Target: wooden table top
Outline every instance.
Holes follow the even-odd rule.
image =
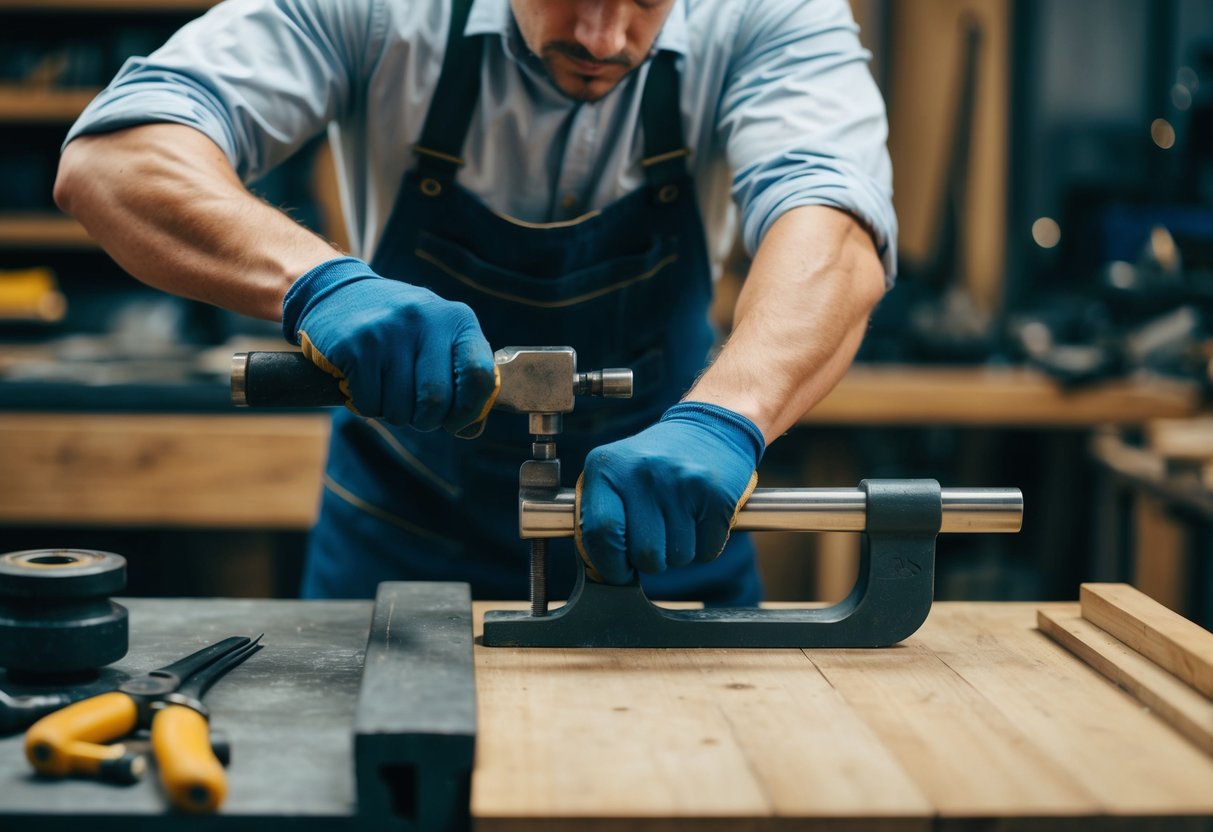
[[[1213,830],[1213,760],[1035,627],[1037,608],[1077,613],[1077,604],[955,603],[938,603],[923,628],[899,647],[875,650],[533,650],[476,647],[480,722],[471,811],[477,830],[839,829],[932,829],[945,822],[982,818],[1016,819],[997,828],[1050,827],[1067,818],[1074,829],[1125,828],[1132,818],[1153,817],[1150,828]],[[507,606],[477,604],[477,621],[485,609]]]

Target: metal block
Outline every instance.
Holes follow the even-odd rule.
[[[355,719],[354,755],[359,817],[369,825],[427,832],[452,832],[469,829],[470,781],[474,758],[476,715],[471,598],[467,583],[387,582],[380,584],[373,613]]]

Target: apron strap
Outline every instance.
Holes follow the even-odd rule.
[[[483,37],[463,37],[473,0],[453,0],[450,25],[441,74],[427,114],[421,137],[412,150],[419,156],[417,170],[423,177],[451,180],[464,162],[462,158],[463,145],[478,96],[483,47]]]
[[[672,183],[686,174],[686,159],[691,153],[684,141],[680,103],[680,77],[675,63],[677,56],[675,52],[661,51],[652,59],[641,104],[641,117],[644,139],[644,157],[641,162],[648,183],[662,202],[671,202],[678,194]]]

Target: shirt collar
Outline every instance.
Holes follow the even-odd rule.
[[[465,35],[479,35],[496,34],[502,36],[508,43],[515,30],[512,13],[509,0],[474,0],[464,32]],[[686,17],[686,0],[675,0],[674,5],[654,44],[655,49],[659,51],[671,51],[685,56],[688,48],[688,33]]]

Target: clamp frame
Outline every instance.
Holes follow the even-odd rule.
[[[590,581],[580,569],[571,597],[564,606],[540,617],[512,611],[491,611],[485,614],[483,642],[486,646],[640,648],[872,648],[893,645],[912,635],[924,623],[933,602],[936,539],[943,521],[940,483],[931,479],[871,479],[859,483],[867,498],[867,519],[857,581],[847,598],[832,606],[803,609],[718,608],[684,610],[663,608],[650,602],[637,580],[620,587]]]

